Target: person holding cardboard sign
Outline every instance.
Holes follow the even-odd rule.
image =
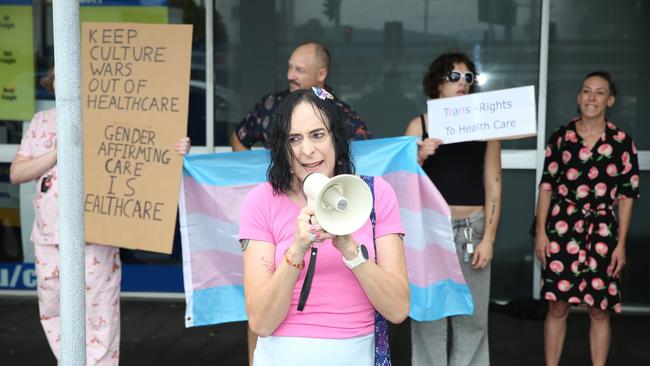
[[[585,305],[589,308],[591,357],[593,365],[605,365],[611,341],[610,313],[621,313],[621,293],[619,289],[619,279],[626,260],[625,248],[634,200],[639,197],[639,168],[636,147],[631,137],[606,118],[606,111],[615,104],[616,89],[609,73],[596,70],[585,77],[577,97],[580,115],[564,126],[559,127],[550,137],[547,144],[543,174],[540,182],[535,231],[535,249],[542,266],[542,282],[541,295],[549,304],[544,330],[546,365],[555,365],[559,363],[566,332],[566,322],[571,306]]]
[[[470,316],[457,316],[429,322],[411,321],[412,343],[412,365],[489,365],[488,330],[488,311],[490,287],[490,267],[501,205],[501,166],[499,141],[472,141],[444,145],[442,140],[427,136],[427,114],[415,118],[409,122],[405,134],[423,138],[418,143],[417,160],[448,203],[451,210],[457,252],[463,274],[470,288],[474,302],[474,314]],[[466,55],[459,53],[448,53],[440,56],[433,61],[423,79],[424,93],[431,99],[466,95],[476,90],[476,69],[474,64]],[[448,321],[453,328],[450,355],[447,351]]]
[[[59,244],[58,221],[58,197],[56,109],[36,113],[24,136],[10,170],[11,183],[17,184],[36,180],[36,194],[33,201],[35,217],[31,238],[35,246],[35,263],[40,317],[42,326],[51,349],[56,359],[60,359],[61,338],[59,295]],[[120,326],[120,299],[121,267],[119,248],[88,243],[85,248],[86,316],[86,365],[119,365]],[[190,145],[189,138],[185,137],[176,144],[175,149],[180,155],[184,155],[189,151]],[[41,81],[44,87],[54,93],[54,69]]]
[[[325,232],[325,218],[319,223],[319,209],[309,206],[306,195],[312,197],[306,177],[312,173],[321,173],[324,179],[354,174],[354,167],[343,120],[336,110],[333,97],[325,90],[315,89],[294,91],[282,101],[270,134],[271,162],[267,174],[268,180],[248,193],[242,206],[239,237],[242,247],[246,308],[250,329],[258,336],[253,361],[253,365],[391,365],[387,347],[386,320],[395,323],[403,321],[409,313],[409,290],[402,236],[404,232],[396,196],[390,185],[380,177],[366,177],[368,210],[363,212],[359,225],[342,232],[347,223],[341,223]],[[364,195],[349,192],[350,206]],[[342,210],[348,205],[333,205]],[[303,195],[303,180],[306,188]]]

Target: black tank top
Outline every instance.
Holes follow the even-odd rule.
[[[449,205],[464,206],[485,206],[484,169],[484,158],[487,143],[482,140],[449,144],[442,144],[437,148],[435,153],[425,160],[422,166],[423,169],[443,196]],[[422,138],[427,139],[428,135],[423,115],[420,115],[423,134]]]

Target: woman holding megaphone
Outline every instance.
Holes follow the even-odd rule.
[[[344,124],[332,102],[332,96],[323,89],[314,88],[294,92],[284,99],[276,114],[269,138],[271,162],[267,174],[269,180],[249,192],[242,206],[239,237],[242,243],[246,305],[250,329],[258,335],[253,365],[327,365],[350,364],[361,365],[390,364],[385,319],[394,323],[402,322],[409,313],[409,293],[402,237],[404,232],[395,193],[383,179],[365,177],[374,199],[370,216],[360,228],[351,228],[352,233],[335,235],[321,227],[314,207],[310,206],[303,191],[303,180],[312,173],[319,173],[329,177],[355,173]],[[346,197],[352,207],[357,195]]]

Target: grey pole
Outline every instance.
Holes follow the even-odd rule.
[[[79,0],[57,0],[53,2],[53,23],[56,88],[57,130],[57,159],[59,186],[60,276],[61,332],[61,355],[60,364],[64,366],[85,366],[85,256],[83,203],[83,138],[80,81],[80,33]]]
[[[206,69],[206,146],[210,152],[214,152],[214,69],[214,49],[213,45],[214,27],[214,0],[206,0],[205,7],[206,16],[205,20],[206,50],[206,61],[205,65]]]
[[[539,93],[537,110],[538,114],[537,119],[538,126],[536,156],[536,184],[540,182],[543,168],[546,139],[545,130],[546,132],[546,118],[547,98],[548,76],[549,40],[550,18],[550,0],[542,0],[541,7],[541,16],[539,78]],[[534,265],[533,266],[533,298],[538,299],[540,298],[541,265],[533,250]],[[535,203],[537,201],[537,197],[539,193],[539,187],[536,187]]]

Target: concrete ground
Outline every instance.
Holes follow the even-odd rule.
[[[246,365],[246,323],[236,323],[185,329],[183,321],[185,303],[180,301],[156,300],[126,300],[122,299],[121,366],[166,365]],[[530,300],[512,301],[506,306],[492,304],[490,311],[490,344],[492,365],[543,365],[543,305]],[[39,323],[36,298],[0,297],[0,365],[56,365]],[[650,365],[650,314],[625,314],[612,317],[613,340],[608,365],[633,366]],[[584,311],[570,314],[565,347],[561,364],[575,366],[590,365],[588,342],[588,316]],[[393,360],[395,366],[410,365],[410,331],[407,323],[391,328]]]

